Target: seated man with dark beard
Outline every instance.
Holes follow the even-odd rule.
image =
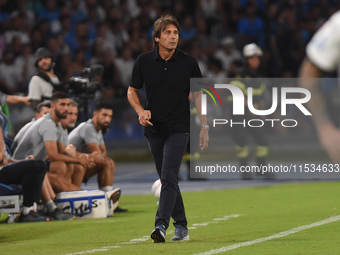
[[[91,153],[94,160],[94,166],[87,167],[84,180],[85,182],[94,175],[98,174],[98,181],[99,189],[106,192],[113,190],[113,186],[115,165],[113,160],[107,156],[107,152],[103,137],[103,133],[105,133],[112,119],[113,111],[110,104],[101,101],[96,104],[92,119],[82,123],[69,134],[68,138],[68,142],[76,147],[76,151],[82,153]],[[117,207],[115,212],[121,212],[127,210]]]
[[[92,159],[87,155],[72,156],[66,155],[63,146],[61,146],[62,138],[62,128],[59,120],[66,118],[68,114],[68,109],[70,102],[69,96],[63,92],[55,92],[51,98],[51,107],[50,112],[34,122],[25,133],[13,154],[13,158],[18,159],[23,159],[30,155],[33,155],[35,159],[46,160],[48,163],[48,173],[52,187],[57,193],[63,191],[69,191],[71,187],[73,191],[76,186],[72,185],[70,181],[74,171],[74,164],[80,164],[85,168],[91,163]],[[57,176],[60,178],[51,178],[52,176]],[[65,181],[60,183],[60,179]],[[80,188],[75,189],[80,191]]]

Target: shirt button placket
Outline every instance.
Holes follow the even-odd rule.
[[[167,67],[165,67],[164,69],[166,72],[167,68]],[[165,61],[165,65],[166,63],[167,64],[167,61]],[[167,66],[167,65],[166,65],[166,66]]]

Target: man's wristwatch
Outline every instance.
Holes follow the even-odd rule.
[[[209,125],[201,125],[201,129],[205,129],[209,130]]]

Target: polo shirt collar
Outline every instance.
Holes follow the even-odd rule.
[[[92,125],[97,133],[99,133],[101,130],[98,131],[96,128],[95,124],[93,123],[92,119],[90,119],[86,122]]]
[[[42,117],[44,117],[51,120],[55,123],[56,126],[58,126],[59,123],[60,125],[60,122],[58,122],[58,124],[56,124],[55,121],[49,112]]]
[[[44,117],[48,119],[50,119],[54,121],[54,120],[49,112],[47,113],[42,117]]]
[[[159,60],[163,60],[159,54],[159,48],[158,48],[154,50],[153,55],[153,59],[154,61]],[[175,49],[175,51],[173,55],[168,61],[172,60],[173,59],[179,60],[181,59],[180,57],[177,49]]]

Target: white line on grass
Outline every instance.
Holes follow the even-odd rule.
[[[225,216],[222,218],[217,218],[212,221],[207,222],[205,223],[201,223],[193,224],[193,227],[189,227],[188,229],[195,229],[199,226],[206,226],[212,223],[217,223],[217,221],[226,220],[230,219],[231,218],[236,218],[242,215],[240,214],[232,214],[234,215],[229,215]],[[114,248],[119,248],[122,246],[109,246],[107,247],[103,247],[99,249],[95,249],[90,251],[81,251],[81,252],[65,254],[66,255],[79,255],[88,253],[92,253],[102,251],[107,251]],[[141,238],[133,239],[127,242],[123,242],[117,244],[119,245],[127,245],[134,244],[147,241],[148,240],[150,240],[150,236],[148,235],[149,236],[144,236]],[[167,231],[167,235],[173,234],[174,232],[174,230],[169,230],[171,231]],[[100,222],[106,222],[104,221],[97,221]]]
[[[133,239],[128,242],[124,242],[118,243],[119,245],[124,244],[133,244],[146,241],[149,240],[150,240],[150,236],[148,235],[149,236],[144,236],[141,238]],[[174,230],[171,230],[166,233],[167,235],[175,233],[174,232]]]
[[[234,215],[229,215],[225,216],[222,218],[215,218],[214,221],[218,221],[227,220],[231,218],[236,218],[240,216],[242,216],[242,214],[232,214]]]
[[[231,218],[236,218],[242,215],[240,214],[232,214],[234,215],[229,215],[225,216],[222,218],[217,218],[212,221],[204,223],[201,223],[193,224],[193,227],[189,227],[188,229],[196,229],[198,225],[199,226],[206,226],[212,223],[217,223],[217,221],[223,220],[227,220]],[[144,236],[141,238],[133,239],[127,242],[123,242],[117,244],[119,245],[126,244],[133,244],[150,240],[150,236]],[[170,230],[169,232],[168,230],[166,234],[169,235],[174,233],[174,230]]]
[[[231,218],[236,218],[240,216],[242,216],[242,214],[234,214],[232,215],[227,215],[222,218],[217,218],[213,219],[213,221],[206,222],[200,223],[195,223],[194,222],[193,227],[189,228],[190,229],[195,229],[199,226],[206,226],[210,224],[218,223],[218,221],[227,220]]]
[[[117,248],[120,248],[120,246],[106,246],[98,249],[94,249],[89,251],[84,251],[73,253],[69,253],[64,255],[79,255],[84,254],[93,253],[101,251],[106,251]]]
[[[144,236],[141,238],[133,239],[128,242],[122,242],[117,244],[134,244],[139,242],[143,242],[149,240],[150,238],[150,236]]]
[[[212,223],[216,223],[218,222],[211,221],[210,222],[200,223],[194,223],[193,225],[194,227],[201,226],[206,226]]]
[[[227,246],[217,249],[216,249],[194,255],[210,255],[219,253],[235,249],[241,247],[263,242],[274,239],[284,237],[288,235],[296,233],[310,228],[315,227],[322,225],[340,220],[340,215],[332,217],[331,217],[327,219],[307,225],[302,226],[285,231],[279,233],[274,235],[263,238],[257,239],[250,241],[245,242]]]

